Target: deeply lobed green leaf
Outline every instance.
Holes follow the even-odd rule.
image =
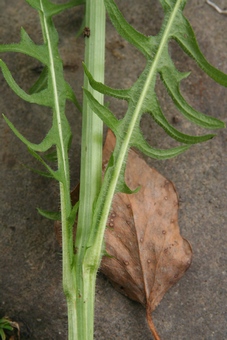
[[[126,21],[113,0],[104,0],[107,12],[113,24],[120,35],[139,50],[146,58],[147,62],[143,71],[131,88],[127,89],[114,89],[95,80],[85,65],[84,69],[91,85],[96,91],[128,102],[128,108],[123,119],[118,120],[112,111],[99,103],[87,90],[85,93],[92,109],[114,133],[116,137],[116,143],[112,158],[112,164],[107,169],[102,187],[94,213],[94,223],[87,254],[88,258],[96,255],[95,250],[99,242],[98,238],[103,237],[106,221],[114,193],[126,189],[124,181],[124,165],[126,161],[129,148],[135,147],[148,156],[159,159],[171,158],[185,151],[193,144],[213,138],[213,133],[201,136],[193,136],[182,133],[170,124],[162,111],[155,89],[157,76],[159,76],[177,109],[190,121],[204,128],[215,129],[224,127],[224,123],[215,118],[206,115],[196,110],[189,105],[180,92],[180,82],[190,73],[182,73],[177,70],[169,54],[168,47],[170,40],[176,40],[180,45],[198,64],[208,75],[222,85],[227,85],[227,76],[209,64],[200,51],[193,32],[182,12],[187,0],[160,0],[165,14],[162,26],[157,36],[145,36],[136,30]],[[165,150],[154,148],[146,141],[140,128],[140,121],[143,113],[149,113],[156,122],[173,138],[184,145]],[[94,243],[94,248],[89,248]]]
[[[95,81],[85,66],[84,68],[86,74],[89,79],[91,86],[96,90],[119,99],[125,99],[128,103],[128,109],[123,119],[119,122],[112,112],[108,109],[99,105],[90,95],[86,93],[91,106],[99,116],[113,131],[117,138],[125,139],[124,137],[130,129],[130,135],[127,148],[134,146],[144,151],[152,157],[158,158],[171,157],[188,148],[186,147],[175,148],[166,152],[163,150],[154,149],[145,142],[142,136],[139,126],[139,122],[143,113],[148,112],[153,118],[171,137],[180,142],[189,145],[208,140],[214,137],[214,133],[202,136],[190,136],[179,131],[168,122],[160,106],[155,90],[155,84],[158,73],[165,86],[177,109],[188,119],[192,122],[204,128],[215,129],[225,127],[224,123],[217,119],[206,115],[192,108],[183,97],[180,91],[180,81],[190,74],[178,72],[168,52],[168,44],[171,39],[175,39],[187,53],[194,58],[200,67],[210,76],[215,80],[222,85],[227,85],[227,76],[209,64],[199,49],[193,30],[187,20],[183,15],[183,11],[186,1],[178,0],[161,1],[165,14],[162,26],[159,34],[155,37],[151,36],[147,37],[137,31],[126,21],[113,0],[105,0],[106,9],[113,24],[120,35],[136,47],[140,52],[144,54],[147,60],[147,64],[144,70],[133,86],[129,89],[114,89]]]
[[[26,144],[29,149],[33,151],[33,155],[42,162],[54,178],[59,179],[66,176],[67,168],[64,164],[66,157],[64,156],[67,152],[71,139],[71,133],[69,125],[64,112],[65,108],[65,101],[69,98],[80,110],[81,108],[71,87],[64,79],[62,62],[58,50],[58,36],[52,20],[52,16],[59,13],[63,10],[85,2],[81,0],[73,0],[61,5],[57,5],[47,0],[26,0],[34,9],[39,11],[42,26],[44,41],[43,45],[36,45],[22,27],[21,32],[21,38],[20,42],[16,44],[0,45],[0,52],[17,52],[26,54],[38,60],[45,66],[39,78],[27,93],[17,84],[6,64],[0,59],[0,66],[7,82],[13,91],[21,98],[28,102],[50,107],[53,113],[52,126],[41,143],[35,144],[27,140],[5,116],[4,117],[7,123],[22,142]],[[60,155],[61,161],[59,166],[58,175],[54,172],[36,152],[45,152],[53,146],[56,146],[58,150],[61,150]]]
[[[52,125],[43,140],[38,144],[32,142],[22,135],[8,118],[4,116],[6,122],[20,140],[27,146],[29,151],[45,168],[48,172],[36,171],[45,176],[55,178],[60,184],[62,235],[64,248],[67,253],[66,261],[67,265],[63,268],[66,270],[71,266],[73,254],[73,240],[70,232],[78,207],[72,207],[70,197],[70,186],[69,163],[68,151],[72,140],[71,130],[65,112],[65,106],[66,100],[71,100],[79,110],[82,110],[71,87],[64,79],[63,66],[58,49],[58,35],[53,22],[53,16],[68,8],[85,2],[81,0],[72,0],[65,4],[57,5],[47,0],[26,0],[30,5],[39,12],[40,20],[44,42],[40,45],[35,44],[23,28],[21,31],[21,37],[20,42],[16,44],[0,45],[0,52],[12,52],[23,53],[38,60],[43,66],[43,70],[39,78],[27,93],[17,84],[6,64],[0,59],[0,66],[6,81],[14,92],[20,97],[28,102],[50,107],[52,111]],[[60,216],[50,212],[39,210],[42,215],[52,219]],[[57,171],[55,163],[53,168],[45,161],[50,159],[56,163],[57,161]],[[39,153],[45,153],[43,157]]]

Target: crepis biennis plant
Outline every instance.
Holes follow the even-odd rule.
[[[87,41],[84,69],[86,78],[84,89],[80,202],[72,206],[70,195],[70,181],[68,155],[71,139],[71,130],[65,112],[65,102],[70,99],[80,110],[80,106],[71,87],[64,79],[63,67],[58,48],[58,36],[53,21],[53,17],[65,10],[84,3],[85,1],[73,0],[58,6],[48,0],[27,0],[28,4],[38,11],[43,35],[43,44],[39,45],[35,44],[23,28],[21,32],[21,39],[18,44],[0,45],[0,52],[12,52],[23,53],[37,59],[43,66],[43,70],[39,78],[28,93],[21,89],[14,79],[6,64],[1,59],[0,66],[7,83],[17,95],[28,102],[51,108],[52,114],[52,126],[40,144],[29,141],[20,133],[9,119],[4,116],[7,123],[20,140],[27,146],[31,154],[44,165],[48,175],[59,182],[61,207],[61,218],[63,245],[63,287],[68,305],[69,339],[93,339],[94,295],[96,274],[105,248],[103,239],[114,194],[118,193],[135,194],[125,182],[125,170],[129,149],[134,147],[147,156],[162,159],[173,157],[185,151],[193,144],[206,141],[215,135],[193,136],[180,132],[168,122],[161,108],[155,89],[156,80],[159,76],[177,109],[191,122],[208,129],[224,128],[224,124],[217,119],[203,114],[190,106],[180,92],[180,82],[190,74],[178,71],[170,55],[168,48],[169,41],[173,40],[191,57],[195,60],[205,73],[221,85],[227,86],[227,76],[209,64],[200,50],[193,31],[183,12],[186,0],[160,0],[164,13],[163,23],[159,33],[155,36],[146,36],[136,30],[126,21],[113,0],[86,1],[86,13],[85,23],[91,33]],[[99,44],[104,45],[104,34],[100,35],[98,44],[93,44],[99,32],[105,32],[105,8],[117,32],[146,57],[146,66],[134,84],[128,89],[113,89],[102,82],[104,70],[104,58]],[[170,149],[157,149],[148,144],[140,128],[140,121],[144,113],[148,113],[172,138],[181,143],[181,145]],[[108,165],[102,182],[101,178],[102,161],[100,156],[102,152],[102,121],[112,130],[116,138],[116,144]],[[127,101],[128,105],[127,111],[122,119],[118,119],[103,103],[103,94]],[[56,149],[57,170],[51,167],[41,155],[52,148]],[[77,233],[75,243],[72,234],[72,230],[79,205]],[[40,210],[43,215],[53,219],[59,215]],[[92,157],[98,159],[98,167],[91,162]],[[97,126],[99,126],[99,134],[97,139]],[[101,67],[96,68],[101,59]],[[86,155],[92,155],[89,161]],[[93,142],[98,139],[98,143]]]

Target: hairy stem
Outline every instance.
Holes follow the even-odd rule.
[[[89,106],[86,98],[84,98],[83,107],[82,135],[81,156],[80,198],[78,222],[75,247],[77,252],[75,256],[75,270],[77,291],[76,292],[76,299],[77,303],[76,308],[77,337],[69,338],[71,340],[93,340],[94,308],[96,270],[91,270],[87,271],[84,267],[84,256],[87,246],[89,236],[91,232],[94,204],[100,191],[102,176],[102,146],[103,124],[99,117],[93,112]],[[90,37],[85,37],[86,41],[85,54],[85,63],[89,70],[98,81],[104,82],[104,69],[105,59],[104,55],[105,41],[105,9],[103,0],[92,1],[88,0],[86,3],[86,26],[90,31]],[[84,87],[90,91],[100,103],[103,103],[103,95],[93,90],[88,83],[88,79],[84,79]]]
[[[43,12],[40,12],[40,21],[41,23],[44,41],[47,43],[50,66],[50,70],[53,90],[54,98],[54,103],[53,110],[55,111],[57,123],[59,139],[59,143],[57,146],[58,168],[63,168],[63,174],[62,181],[59,182],[60,194],[61,217],[62,233],[62,260],[63,264],[62,277],[63,290],[65,294],[67,302],[68,309],[69,339],[75,339],[75,329],[74,325],[76,316],[75,309],[75,279],[72,272],[73,256],[73,237],[69,219],[71,212],[70,187],[69,164],[68,150],[64,142],[63,125],[61,113],[61,107],[65,107],[64,99],[62,100],[59,95],[60,91],[58,88],[58,84],[56,70],[58,69],[55,63],[57,52],[52,45],[50,29],[48,23],[48,17],[44,16],[43,1],[40,0],[40,5]]]

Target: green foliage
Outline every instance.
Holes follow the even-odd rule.
[[[8,119],[4,117],[7,123],[22,142],[26,144],[32,154],[45,166],[52,176],[59,181],[69,180],[68,177],[67,153],[71,139],[71,131],[64,112],[66,99],[71,100],[80,110],[80,107],[70,86],[64,79],[62,62],[58,50],[58,36],[52,20],[53,15],[57,14],[66,9],[84,2],[80,0],[71,1],[63,5],[55,5],[48,1],[26,0],[30,5],[39,11],[43,34],[44,42],[42,45],[36,45],[22,27],[21,32],[21,41],[17,44],[0,45],[0,52],[18,52],[26,54],[40,61],[45,66],[38,80],[31,88],[29,94],[22,90],[15,81],[5,63],[1,59],[0,66],[4,76],[8,84],[17,95],[28,102],[50,107],[53,113],[52,126],[49,131],[40,144],[35,144],[29,141],[24,137],[20,133]],[[57,171],[52,170],[46,163],[36,152],[45,152],[53,146],[57,146],[59,160],[59,167]]]
[[[69,334],[73,340],[77,339],[77,330],[73,330],[77,326],[82,335],[86,333],[85,325],[89,325],[94,320],[89,320],[88,313],[89,307],[84,313],[76,309],[83,309],[89,299],[94,299],[95,277],[100,263],[101,257],[104,253],[103,240],[107,220],[113,197],[116,192],[123,192],[130,193],[134,192],[125,183],[124,174],[128,151],[130,147],[135,147],[147,156],[159,159],[164,159],[176,156],[188,149],[193,144],[212,139],[215,134],[208,134],[200,136],[193,136],[182,133],[169,123],[162,111],[155,89],[157,76],[159,76],[177,109],[191,122],[204,128],[213,129],[223,128],[225,124],[215,118],[206,115],[196,110],[189,105],[180,92],[180,82],[190,74],[178,71],[169,55],[168,46],[170,40],[175,40],[179,45],[210,77],[223,86],[227,86],[227,76],[208,63],[199,48],[193,30],[182,12],[187,0],[160,0],[165,14],[162,26],[157,36],[146,36],[136,30],[126,21],[113,0],[104,0],[106,9],[113,24],[120,35],[139,50],[146,57],[146,65],[143,71],[132,87],[128,89],[114,89],[95,80],[92,73],[89,63],[83,68],[93,90],[128,102],[128,109],[123,118],[119,120],[108,108],[103,105],[93,96],[92,91],[84,90],[85,98],[91,108],[99,117],[114,133],[116,137],[116,145],[107,168],[99,195],[89,205],[93,209],[87,213],[92,216],[92,224],[79,225],[75,248],[73,244],[72,228],[77,213],[79,202],[72,208],[70,197],[70,183],[68,153],[71,142],[71,130],[65,114],[65,106],[66,100],[72,101],[79,110],[82,110],[70,86],[64,79],[62,62],[58,50],[58,36],[52,18],[62,11],[86,2],[82,0],[72,0],[65,4],[59,5],[54,4],[48,0],[25,0],[39,13],[44,41],[42,45],[35,44],[25,31],[21,28],[21,41],[16,44],[0,45],[0,52],[14,52],[23,53],[37,59],[43,66],[43,70],[38,80],[31,87],[27,94],[16,82],[6,64],[0,59],[0,66],[7,83],[18,96],[28,102],[48,107],[52,110],[52,126],[40,143],[36,144],[28,140],[20,133],[9,119],[4,116],[6,122],[21,141],[27,146],[30,153],[45,167],[47,172],[38,173],[56,179],[60,183],[61,214],[39,210],[42,215],[51,219],[61,219],[62,227],[63,257],[63,287],[68,303],[68,308],[71,315],[69,326]],[[147,112],[164,130],[170,137],[183,144],[166,150],[155,148],[147,143],[140,128],[141,116]],[[84,167],[89,175],[92,158]],[[58,165],[57,170],[46,162],[57,161]],[[92,338],[92,327],[88,326],[89,333],[85,340]],[[86,155],[96,158],[91,149],[86,150]],[[87,11],[91,9],[89,1],[86,1]],[[83,202],[86,214],[87,202]],[[90,63],[97,59],[89,58]],[[79,274],[75,280],[75,273]],[[82,299],[79,291],[81,287]],[[95,64],[92,69],[97,69]],[[86,172],[82,167],[81,172]],[[89,178],[90,184],[93,179]]]
[[[168,51],[168,42],[172,39],[176,40],[188,55],[195,59],[199,66],[211,77],[221,85],[227,86],[227,76],[209,64],[204,57],[199,49],[195,36],[191,27],[182,12],[186,1],[161,1],[165,13],[165,17],[160,32],[157,36],[146,36],[138,32],[130,25],[126,21],[116,6],[113,0],[105,0],[106,9],[112,22],[119,34],[133,45],[146,57],[147,63],[144,70],[133,86],[129,89],[124,90],[111,88],[103,84],[96,82],[85,66],[84,69],[92,87],[96,90],[113,97],[126,100],[128,103],[128,109],[123,119],[118,121],[111,111],[97,102],[86,92],[87,97],[93,109],[105,123],[112,130],[116,136],[117,140],[125,141],[127,135],[128,147],[134,146],[142,152],[151,157],[162,159],[172,157],[186,150],[188,146],[183,146],[168,150],[153,149],[145,140],[140,129],[140,121],[143,113],[149,113],[152,117],[171,137],[179,142],[189,145],[205,141],[214,137],[214,135],[210,134],[202,136],[191,136],[183,133],[174,128],[167,120],[164,115],[160,106],[155,90],[155,84],[158,73],[163,83],[177,108],[190,121],[202,127],[211,129],[224,128],[224,123],[215,118],[208,116],[197,111],[190,106],[183,97],[180,92],[180,84],[181,80],[187,77],[190,73],[183,73],[178,71],[175,66]],[[119,158],[115,151],[115,159]]]
[[[48,219],[55,221],[61,220],[61,213],[59,212],[55,212],[43,210],[39,208],[37,209],[39,213],[39,214]]]
[[[28,140],[21,134],[7,117],[3,116],[9,126],[20,140],[27,146],[30,153],[46,168],[47,172],[36,171],[42,175],[53,178],[60,182],[60,186],[63,209],[64,211],[62,224],[67,230],[70,218],[74,215],[74,210],[71,206],[70,193],[70,182],[68,158],[68,150],[70,146],[72,137],[70,127],[65,114],[65,104],[66,100],[71,100],[80,110],[81,108],[70,85],[65,80],[63,74],[63,67],[58,48],[58,35],[53,22],[52,17],[66,9],[85,2],[80,0],[74,0],[62,5],[57,5],[45,0],[26,0],[30,5],[39,12],[40,19],[44,43],[41,45],[36,45],[22,27],[21,32],[21,41],[16,44],[0,45],[0,52],[18,52],[26,54],[38,60],[44,67],[40,77],[27,93],[16,83],[10,71],[4,62],[0,59],[0,66],[7,82],[14,92],[20,97],[28,102],[50,107],[52,111],[52,126],[43,139],[38,145]],[[47,164],[46,159],[50,161],[57,160],[58,166],[57,171]],[[50,217],[46,212],[39,210],[44,215]],[[72,240],[70,240],[71,244],[71,249],[73,249]],[[43,157],[40,153],[45,153]]]
[[[184,16],[183,11],[186,1],[178,0],[160,0],[165,14],[161,29],[157,36],[146,36],[137,31],[126,21],[113,0],[104,0],[106,9],[113,24],[120,35],[136,47],[145,57],[147,61],[145,68],[132,87],[128,89],[113,89],[95,80],[84,64],[84,69],[91,85],[95,90],[107,95],[128,101],[128,108],[123,119],[119,120],[108,108],[100,104],[87,90],[85,93],[92,109],[114,133],[116,137],[116,145],[105,174],[101,191],[94,212],[94,222],[91,232],[87,253],[87,260],[95,256],[97,249],[101,252],[103,238],[106,222],[114,193],[121,191],[125,192],[124,171],[129,147],[135,147],[148,156],[160,159],[173,157],[188,149],[193,144],[206,141],[215,135],[192,136],[184,134],[173,127],[166,119],[161,109],[155,90],[157,75],[159,75],[175,105],[188,120],[202,127],[215,129],[224,127],[224,123],[215,118],[207,116],[193,109],[186,101],[180,93],[180,81],[190,74],[177,71],[168,51],[169,40],[175,39],[187,54],[192,57],[207,74],[220,84],[227,86],[227,76],[209,64],[199,49],[195,36],[190,25]],[[156,149],[149,145],[145,139],[140,128],[140,121],[143,113],[149,113],[156,122],[174,139],[184,145],[166,150]],[[96,258],[97,264],[100,259]]]
[[[0,321],[0,336],[2,340],[5,340],[6,339],[5,330],[9,330],[12,331],[13,329],[13,327],[11,325],[9,320],[5,318],[1,318]]]
[[[72,275],[72,268],[74,252],[72,228],[78,208],[78,203],[72,208],[70,196],[70,186],[69,163],[68,151],[72,140],[71,130],[65,114],[65,106],[66,100],[71,100],[80,111],[81,108],[70,85],[65,81],[63,73],[63,66],[58,49],[58,35],[53,22],[53,16],[71,7],[84,3],[84,1],[78,0],[72,0],[65,4],[59,5],[54,4],[48,0],[27,0],[28,4],[38,11],[42,28],[43,44],[39,45],[35,44],[22,27],[21,32],[21,37],[20,42],[16,44],[0,45],[0,52],[16,52],[23,53],[38,60],[43,66],[43,70],[38,80],[31,87],[28,93],[23,90],[16,82],[6,64],[0,59],[0,65],[3,74],[8,84],[17,95],[29,103],[33,103],[51,108],[52,114],[52,126],[40,143],[36,144],[28,140],[21,134],[10,120],[4,116],[6,122],[20,140],[27,146],[30,153],[46,168],[47,172],[43,172],[37,171],[42,175],[51,177],[55,179],[59,182],[60,192],[61,214],[45,211],[40,209],[39,212],[44,216],[53,219],[61,217],[62,233],[63,259],[63,288],[67,297],[72,295],[75,290],[73,286],[74,279]],[[49,163],[54,161],[54,166],[47,163],[48,160]],[[57,170],[56,167],[56,159],[57,161]]]

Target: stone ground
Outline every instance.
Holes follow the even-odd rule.
[[[175,183],[180,199],[179,221],[182,235],[190,241],[194,252],[193,263],[186,274],[166,295],[152,317],[163,340],[222,340],[227,339],[227,274],[226,270],[227,212],[226,198],[227,194],[226,169],[227,133],[225,129],[218,132],[216,138],[201,145],[194,146],[184,154],[172,160],[162,161],[148,160],[149,164]],[[67,338],[67,319],[65,302],[61,285],[61,250],[56,241],[52,223],[41,217],[35,208],[56,209],[59,203],[58,188],[56,184],[29,171],[24,166],[36,167],[38,165],[1,119],[0,148],[1,219],[0,238],[0,316],[7,315],[21,324],[21,339],[46,340],[62,340]],[[129,339],[138,340],[152,339],[146,324],[144,309],[138,304],[127,299],[116,292],[105,278],[99,274],[97,280],[95,332],[95,339],[100,340]],[[219,14],[202,0],[190,0],[184,11],[195,31],[200,47],[210,62],[227,74],[227,16]],[[170,47],[172,55],[179,70],[191,71],[191,76],[182,83],[182,91],[189,102],[200,111],[227,121],[227,90],[211,81],[173,42]],[[133,83],[143,68],[145,62],[141,54],[118,36],[107,19],[106,83],[116,87],[128,87]],[[56,17],[56,23],[60,33],[60,49],[64,62],[66,78],[72,85],[81,101],[82,68],[84,40],[81,36],[75,44],[75,33],[81,25],[83,9],[76,8]],[[27,104],[14,95],[0,75],[1,90],[0,103],[0,111],[6,114],[21,132],[33,141],[40,141],[51,122],[47,111]],[[40,41],[41,32],[36,13],[22,0],[0,0],[0,43],[7,43],[19,41],[19,30],[22,25],[36,42]],[[145,34],[156,34],[160,27],[163,15],[159,2],[154,0],[145,0],[139,4],[136,0],[120,1],[116,1],[130,23]],[[8,54],[4,57],[18,82],[27,90],[36,77],[39,65],[35,60],[19,55]],[[71,158],[72,187],[79,181],[79,159],[81,115],[69,104],[67,110],[69,119],[73,126],[74,137]],[[157,84],[157,91],[169,118],[183,131],[200,133],[201,129],[190,125],[174,108],[161,85]],[[141,125],[147,138],[153,145],[168,146],[171,142],[156,125],[146,116],[142,121]],[[110,100],[111,107],[121,116],[126,108],[126,104]],[[225,0],[218,0],[223,9]]]

